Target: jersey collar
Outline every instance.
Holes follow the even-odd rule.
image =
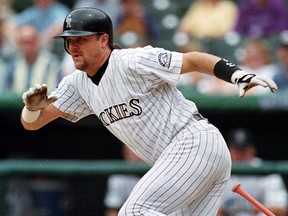
[[[100,67],[95,75],[91,77],[92,76],[88,76],[92,81],[95,85],[98,85],[101,79],[105,72],[109,62],[110,56],[109,56],[103,65]]]

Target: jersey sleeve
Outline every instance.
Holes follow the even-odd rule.
[[[163,83],[168,83],[168,84],[176,86],[178,81],[180,77],[181,65],[182,67],[183,54],[178,52],[171,51],[160,48],[153,48],[150,46],[140,49],[136,54],[136,63],[135,61],[136,71],[140,74],[155,85]]]
[[[58,100],[53,103],[54,106],[66,114],[62,117],[65,119],[72,122],[76,122],[85,117],[91,114],[93,114],[93,112],[89,107],[82,97],[81,97],[74,84],[73,81],[77,75],[78,74],[71,74],[63,79],[60,83],[58,87],[50,94],[58,97]]]

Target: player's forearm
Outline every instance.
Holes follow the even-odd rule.
[[[232,63],[225,59],[209,54],[198,52],[191,52],[183,54],[183,59],[181,71],[181,74],[189,72],[197,71],[203,73],[205,73],[216,76],[218,78],[230,83],[238,85],[239,91],[239,97],[244,97],[245,93],[250,89],[256,86],[261,86],[265,88],[267,87],[273,92],[277,91],[277,86],[275,82],[268,78],[259,77],[252,73],[248,73],[242,70],[236,65]]]
[[[54,120],[62,116],[64,114],[63,113],[52,105],[50,105],[50,106],[35,112],[27,110],[25,106],[23,109],[21,115],[21,122],[23,127],[27,130],[37,130],[41,128],[49,123]]]
[[[222,59],[220,57],[205,53],[199,52],[191,52],[183,54],[183,62],[181,72],[181,74],[191,72],[196,72],[206,73],[212,75],[214,75],[214,68],[217,62],[218,62]]]
[[[215,76],[220,79],[224,80],[224,81],[236,84],[233,77],[234,72],[242,70],[234,64],[228,61],[217,56],[205,53],[197,52],[190,52],[183,55],[183,61],[181,73],[185,73],[195,71]]]
[[[47,123],[43,117],[43,110],[40,110],[35,112],[27,111],[27,109],[28,108],[24,107],[21,114],[21,122],[24,128],[24,129],[29,130],[37,130],[41,128],[45,125],[47,124]]]
[[[23,129],[29,130],[31,131],[40,129],[42,127],[40,126],[36,123],[37,122],[29,123],[24,120],[22,119],[24,118],[21,118],[21,122],[23,127],[25,128]]]
[[[37,123],[37,121],[39,118],[41,111],[42,110],[32,111],[28,110],[26,106],[23,107],[21,114],[21,122],[23,126],[26,130],[34,130],[39,129],[39,125],[38,127],[36,127]]]

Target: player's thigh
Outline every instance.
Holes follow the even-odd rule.
[[[186,169],[186,173],[181,171],[172,176],[168,174],[163,174],[172,167],[160,165],[152,168],[139,182],[134,189],[123,208],[125,209],[125,215],[175,215],[179,216],[194,215],[200,216],[215,215],[220,204],[220,200],[230,175],[230,171],[227,169],[222,178],[218,175],[221,171],[214,168],[207,164],[205,166],[211,171],[203,175],[197,171],[193,173]],[[201,167],[202,161],[196,161],[195,166]]]
[[[201,196],[194,200],[187,206],[189,207],[185,209],[181,212],[184,212],[183,216],[185,215],[196,216],[208,216],[206,215],[212,216],[216,216],[219,208],[221,204],[223,194],[225,189],[227,185],[230,174],[230,171],[227,170],[227,172],[223,174],[223,178],[216,182],[212,184],[212,187],[206,191],[208,193],[206,194],[202,194]]]
[[[229,156],[227,154],[227,147],[221,135],[216,132],[202,132],[198,134],[185,133],[185,136],[179,137],[165,151],[155,164],[137,184],[131,194],[121,211],[122,215],[137,215],[137,213],[146,215],[167,215],[180,209],[184,209],[193,202],[198,199],[203,199],[214,187],[216,182],[226,181],[230,176],[222,173],[230,173],[231,163]]]

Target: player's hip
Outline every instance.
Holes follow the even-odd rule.
[[[199,160],[215,163],[219,161],[223,161],[228,164],[226,165],[231,167],[231,161],[230,154],[225,141],[222,135],[217,128],[212,125],[210,125],[205,128],[201,130],[198,130],[192,125],[182,130],[172,139],[170,143],[166,148],[161,155],[161,157],[169,157],[174,160],[178,157],[180,161],[188,159],[190,160],[201,159]]]

